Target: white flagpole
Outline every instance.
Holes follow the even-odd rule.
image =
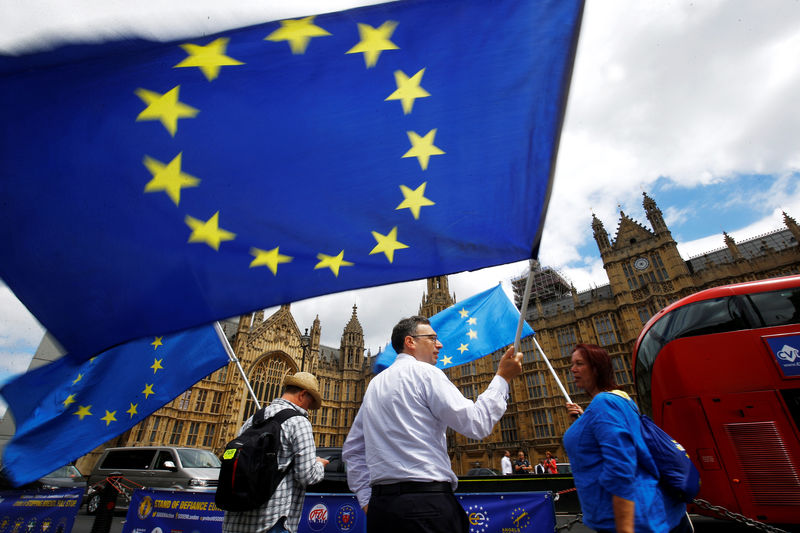
[[[570,397],[564,387],[558,376],[551,365],[548,359],[538,342],[534,335],[534,342],[543,359],[546,363],[555,380],[563,395],[566,399],[567,403],[573,403]]]
[[[520,316],[517,327],[514,345],[515,354],[520,351],[521,334],[527,313],[527,309],[529,301],[533,276],[532,259],[529,263],[529,274],[527,279],[522,301],[521,304]]]
[[[235,362],[242,377],[254,401],[257,410],[261,408],[260,403],[249,382],[242,367],[220,325],[217,320],[214,324],[215,329],[229,357],[230,361]]]

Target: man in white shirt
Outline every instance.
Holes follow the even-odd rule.
[[[451,468],[447,449],[445,432],[448,426],[470,438],[483,439],[491,433],[493,427],[505,412],[509,381],[522,373],[522,355],[509,348],[499,362],[496,376],[475,402],[466,399],[435,364],[442,346],[427,318],[415,316],[399,321],[392,333],[392,346],[398,354],[395,363],[371,380],[343,448],[343,458],[347,465],[348,483],[367,515],[367,530],[372,533],[413,532],[469,533],[469,524],[467,516],[453,493],[458,481]]]
[[[512,467],[510,457],[510,451],[506,450],[502,459],[501,460],[501,471],[502,475],[508,475],[512,474]]]

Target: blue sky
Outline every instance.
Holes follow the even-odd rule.
[[[782,209],[800,221],[800,64],[800,3],[780,0],[746,1],[669,1],[606,0],[587,3],[562,137],[554,186],[540,252],[541,263],[558,268],[580,290],[608,283],[589,227],[593,211],[614,238],[620,209],[647,226],[641,205],[642,191],[646,191],[657,201],[684,258],[723,246],[722,230],[741,240],[782,228]],[[66,41],[104,38],[134,34],[161,40],[210,33],[233,27],[349,7],[354,1],[312,1],[242,0],[234,5],[211,0],[140,0],[136,2],[102,0],[7,0],[0,4],[0,53],[20,53]],[[385,343],[397,318],[417,312],[425,288],[424,281],[336,294],[291,305],[299,328],[309,327],[315,316],[320,315],[324,343],[336,347],[355,302],[368,346],[374,352]],[[0,289],[0,377],[23,370],[42,336],[42,329],[4,285]],[[525,262],[451,276],[451,290],[461,300],[502,281],[507,289],[510,277],[525,273]]]

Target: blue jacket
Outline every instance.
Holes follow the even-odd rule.
[[[632,400],[610,393],[604,392],[597,394],[583,414],[572,425],[564,435],[564,446],[570,461],[585,524],[594,529],[615,530],[612,496],[616,495],[635,502],[635,529],[636,533],[651,532],[658,533],[667,532],[678,524],[685,512],[685,505],[667,498],[658,487],[657,470],[650,453],[642,438],[639,416],[633,407]]]

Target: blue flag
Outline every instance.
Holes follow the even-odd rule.
[[[186,328],[258,309],[324,294],[475,269],[527,259],[538,251],[584,0],[406,0],[342,12],[264,24],[209,36],[164,43],[137,40],[73,46],[27,56],[0,58],[0,239],[8,251],[0,260],[0,277],[71,355],[92,354],[128,340]],[[109,312],[109,294],[114,296],[114,313]]]
[[[436,366],[443,369],[468,363],[485,356],[513,343],[515,339],[520,313],[503,291],[502,287],[499,283],[496,287],[473,296],[437,314],[430,318],[431,325],[443,346],[438,355]],[[377,357],[374,364],[375,373],[381,372],[393,363],[397,355],[390,343]],[[534,331],[527,322],[523,322],[522,338],[533,335]]]
[[[113,437],[126,431],[200,380],[228,362],[228,356],[213,326],[204,326],[183,333],[137,340],[111,349],[81,364],[66,356],[20,376],[3,386],[0,392],[14,415],[16,432],[4,450],[2,460],[4,472],[16,486],[31,482],[86,453]]]

